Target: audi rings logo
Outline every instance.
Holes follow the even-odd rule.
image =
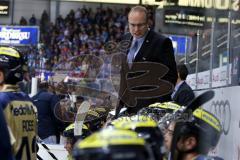
[[[227,135],[230,129],[231,117],[231,109],[230,104],[228,100],[221,100],[219,101],[212,101],[211,108],[210,106],[210,111],[217,117],[218,117],[221,123],[223,129],[223,133],[226,135]]]

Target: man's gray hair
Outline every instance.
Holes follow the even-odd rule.
[[[128,15],[133,12],[144,12],[146,17],[145,16],[146,20],[147,22],[147,19],[148,15],[147,17],[148,13],[147,9],[143,6],[137,5],[139,6],[132,7],[131,10],[130,10]]]

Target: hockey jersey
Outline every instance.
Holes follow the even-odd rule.
[[[31,101],[31,100],[28,95],[22,92],[20,92],[18,87],[14,85],[4,85],[3,89],[0,93],[0,106],[4,111],[4,113],[9,130],[10,140],[11,138],[12,149],[16,160],[35,160],[36,158],[36,151],[37,153],[36,146],[37,124],[37,110],[36,108]]]

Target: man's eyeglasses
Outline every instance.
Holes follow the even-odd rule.
[[[136,27],[141,28],[145,27],[147,23],[141,23],[137,24],[129,23],[129,27],[134,28]]]

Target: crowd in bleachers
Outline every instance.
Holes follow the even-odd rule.
[[[104,45],[110,41],[118,42],[123,34],[128,31],[127,16],[129,8],[121,8],[117,9],[107,8],[98,8],[95,10],[84,6],[74,11],[72,9],[66,17],[58,16],[55,23],[51,22],[48,13],[45,11],[43,12],[40,20],[37,20],[33,14],[28,23],[24,16],[20,21],[20,25],[40,25],[40,46],[36,47],[31,47],[27,54],[28,63],[30,68],[38,68],[51,69],[56,68],[63,70],[72,70],[71,63],[64,63],[72,57],[82,55],[94,55],[98,56],[105,55]],[[150,26],[153,28],[154,24],[154,16],[153,9],[149,7]],[[107,69],[109,65],[105,64],[103,68]]]

